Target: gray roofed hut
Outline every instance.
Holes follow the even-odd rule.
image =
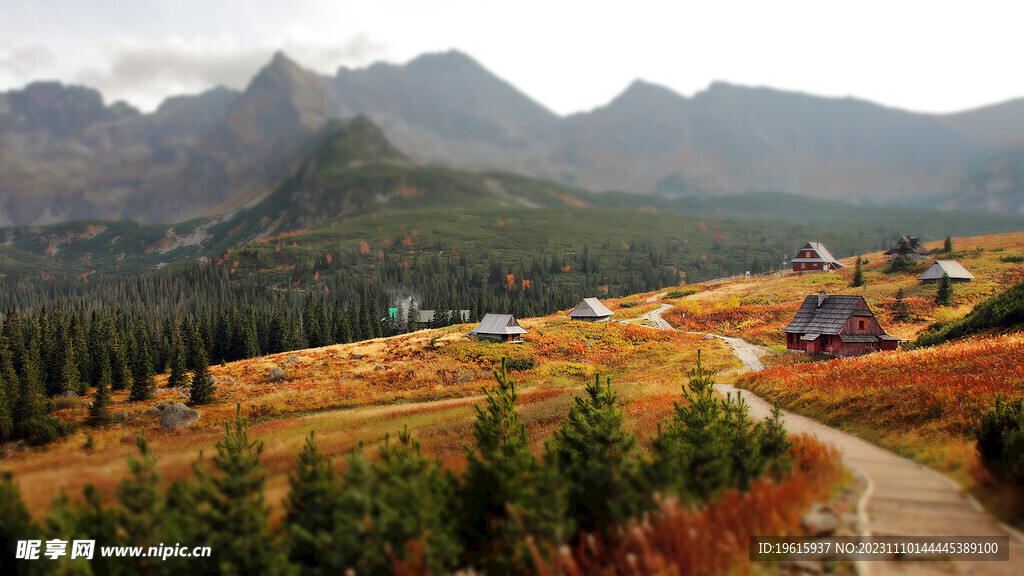
[[[861,355],[876,350],[894,350],[898,344],[897,339],[885,333],[871,312],[863,296],[829,295],[821,291],[818,295],[807,296],[791,322],[783,330],[786,336],[788,350],[810,353],[824,353],[845,356]]]
[[[902,257],[915,261],[921,260],[926,256],[930,255],[930,251],[923,247],[918,237],[912,236],[902,236],[893,247],[883,253],[890,260]]]
[[[605,306],[596,298],[584,298],[568,315],[570,319],[577,320],[595,322],[603,322],[609,320],[614,313]]]
[[[518,343],[523,341],[520,336],[529,332],[521,327],[513,315],[509,314],[497,314],[487,313],[478,326],[470,331],[467,335],[501,341]]]
[[[936,262],[917,278],[924,283],[939,283],[944,275],[948,276],[951,283],[961,283],[973,281],[974,276],[961,265],[957,262],[952,260],[936,260]]]
[[[836,260],[822,243],[818,242],[807,242],[798,252],[796,257],[791,260],[793,270],[798,272],[813,271],[831,271],[845,266]]]

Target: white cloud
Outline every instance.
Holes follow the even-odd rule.
[[[235,37],[226,34],[217,37],[188,39],[173,37],[161,43],[145,43],[129,38],[122,38],[106,43],[102,50],[103,66],[86,70],[77,74],[76,81],[99,89],[111,101],[123,99],[145,110],[152,110],[167,96],[185,93],[196,93],[219,85],[242,90],[262,66],[267,64],[276,50],[282,50],[301,65],[321,73],[333,74],[339,65],[360,65],[385,53],[386,46],[372,40],[367,35],[358,35],[340,43],[323,40],[310,40],[286,37],[275,46],[245,47]]]
[[[56,55],[46,47],[39,45],[15,47],[6,46],[0,47],[0,72],[11,77],[18,82],[22,82],[38,76],[42,72],[53,68],[57,61]]]

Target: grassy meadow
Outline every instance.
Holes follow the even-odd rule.
[[[735,370],[740,364],[724,344],[691,334],[657,331],[632,323],[574,323],[560,315],[520,321],[529,332],[521,346],[467,338],[468,324],[349,344],[297,351],[210,367],[211,374],[218,380],[217,403],[198,408],[202,414],[199,424],[187,432],[166,432],[160,427],[159,416],[147,411],[157,403],[181,400],[178,390],[165,387],[166,375],[157,376],[156,400],[129,403],[126,391],[115,392],[113,411],[127,413],[119,423],[103,431],[81,427],[77,433],[42,450],[15,454],[4,463],[20,480],[28,508],[41,513],[63,485],[74,495],[91,482],[108,498],[127,471],[124,462],[139,431],[144,429],[159,460],[157,468],[167,481],[191,474],[191,464],[202,449],[209,454],[238,405],[253,420],[252,434],[268,444],[263,458],[269,469],[268,498],[277,503],[287,489],[287,474],[310,431],[316,431],[318,444],[327,456],[339,459],[361,441],[371,446],[408,425],[428,453],[438,456],[455,471],[464,466],[465,451],[475,413],[473,405],[482,401],[482,388],[495,385],[491,372],[505,356],[530,368],[511,372],[520,392],[519,408],[537,452],[565,414],[575,394],[598,373],[610,378],[623,403],[629,429],[643,438],[650,437],[680,399],[685,372],[695,364],[699,348],[704,366],[715,371]],[[82,423],[88,414],[84,405],[57,411],[61,418]],[[284,380],[270,381],[267,372],[280,365],[286,373]],[[92,447],[86,450],[87,434],[92,436]]]

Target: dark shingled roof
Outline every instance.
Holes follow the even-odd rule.
[[[818,306],[819,295],[807,296],[791,322],[782,331],[788,333],[807,333],[836,335],[841,331],[859,303],[864,299],[860,296],[838,295],[826,295],[823,304]]]

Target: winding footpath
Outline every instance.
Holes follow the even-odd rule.
[[[953,482],[941,474],[852,435],[788,411],[783,411],[786,428],[791,433],[808,433],[835,445],[843,457],[844,464],[866,480],[868,487],[859,504],[861,534],[878,536],[1010,536],[1010,561],[988,561],[924,562],[920,561],[858,562],[855,566],[861,575],[921,575],[938,574],[1019,576],[1024,574],[1024,536],[997,521]],[[758,371],[765,368],[758,358],[768,351],[740,339],[715,335],[730,345],[747,370]],[[741,394],[748,405],[751,418],[762,419],[770,416],[772,405],[750,392],[737,389],[730,385],[718,384],[714,387],[724,396]],[[655,325],[673,329],[659,317],[664,307],[650,314],[656,318]]]

